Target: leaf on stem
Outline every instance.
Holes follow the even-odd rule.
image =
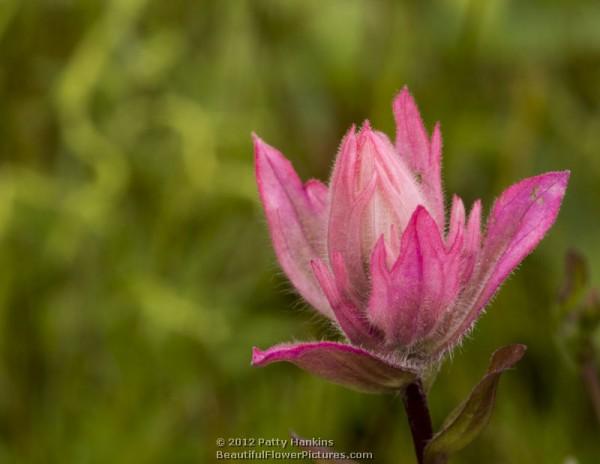
[[[502,373],[516,364],[523,356],[526,350],[526,345],[516,344],[500,348],[493,353],[487,373],[471,392],[468,398],[447,417],[439,432],[435,434],[425,449],[425,464],[443,464],[447,462],[449,456],[462,449],[472,442],[488,423],[494,405],[497,387]]]

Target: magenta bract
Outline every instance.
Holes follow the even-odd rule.
[[[405,87],[392,103],[397,128],[395,146],[384,133],[373,130],[367,121],[358,132],[352,127],[342,141],[329,186],[315,180],[302,183],[289,161],[278,151],[254,135],[257,182],[277,257],[283,269],[295,287],[310,305],[335,323],[348,340],[349,345],[327,342],[276,346],[265,352],[255,349],[252,364],[262,365],[275,361],[289,361],[335,382],[368,391],[386,391],[412,379],[454,347],[469,330],[487,303],[512,270],[534,249],[556,219],[569,177],[569,171],[550,172],[523,180],[504,191],[496,201],[482,233],[480,200],[476,201],[467,213],[461,199],[454,195],[447,222],[441,180],[441,133],[438,123],[429,138],[416,104]],[[385,372],[383,376],[364,379],[368,372]]]

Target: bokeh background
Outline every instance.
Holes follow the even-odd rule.
[[[498,346],[521,341],[530,347],[525,359],[502,379],[496,411],[487,430],[452,462],[461,463],[594,463],[600,456],[600,429],[577,369],[557,347],[556,299],[563,277],[564,253],[575,245],[588,257],[594,282],[600,285],[600,3],[582,0],[393,1],[349,0],[169,0],[0,0],[0,463],[214,463],[216,437],[288,437],[290,428],[302,436],[334,439],[338,450],[373,451],[377,463],[413,462],[412,445],[399,397],[362,395],[322,381],[288,365],[250,368],[251,346],[332,336],[329,326],[301,303],[276,265],[254,183],[251,130],[282,150],[305,178],[327,178],[339,141],[350,124],[367,119],[393,136],[391,98],[406,83],[416,97],[428,127],[441,120],[444,137],[444,178],[447,193],[459,192],[468,203],[480,197],[487,206],[510,183],[546,170],[572,169],[571,184],[556,227],[502,289],[472,335],[444,366],[430,396],[436,426],[466,395],[485,370],[490,353]]]

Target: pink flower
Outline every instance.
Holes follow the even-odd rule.
[[[297,290],[315,309],[335,323],[347,339],[347,343],[317,342],[277,345],[265,351],[254,348],[252,362],[259,366],[278,361],[287,361],[337,383],[372,392],[397,390],[416,379],[454,347],[471,328],[492,296],[514,268],[535,248],[556,219],[569,177],[569,171],[547,173],[526,179],[506,189],[495,202],[483,233],[481,226],[481,201],[476,201],[467,215],[461,198],[454,196],[446,225],[441,175],[441,131],[437,123],[430,139],[423,124],[417,106],[405,87],[392,103],[396,124],[396,141],[394,146],[385,134],[372,130],[367,121],[358,132],[352,127],[342,141],[329,186],[315,180],[302,183],[288,160],[278,151],[254,135],[257,182],[277,257],[283,269]]]

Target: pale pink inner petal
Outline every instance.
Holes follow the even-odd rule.
[[[359,178],[360,170],[358,169],[356,135],[353,126],[343,140],[337,157],[330,184],[330,208],[327,237],[328,253],[329,262],[333,262],[335,254],[339,254],[343,257],[348,275],[347,279],[353,295],[361,295],[368,291],[368,279],[363,265],[362,228],[362,216],[375,191],[377,180],[374,173],[368,181],[362,182]]]
[[[400,232],[405,228],[412,214],[419,205],[427,206],[427,201],[420,189],[412,173],[398,156],[393,146],[384,134],[373,132],[367,122],[356,137],[352,130],[342,145],[331,182],[331,208],[329,226],[328,254],[331,262],[335,253],[342,255],[347,266],[350,284],[359,300],[365,304],[369,289],[368,270],[369,257],[377,238],[383,234],[391,245],[392,249],[397,253]]]

